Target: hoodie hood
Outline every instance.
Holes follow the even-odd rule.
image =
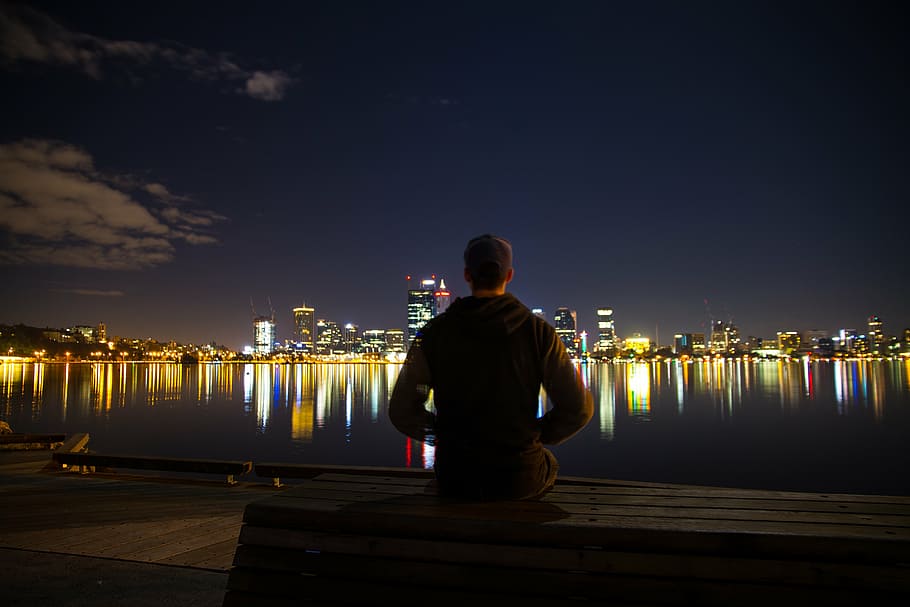
[[[533,317],[531,311],[511,294],[507,293],[499,296],[489,297],[477,297],[471,296],[455,299],[443,314],[455,321],[461,320],[470,321],[466,324],[488,333],[511,334]]]

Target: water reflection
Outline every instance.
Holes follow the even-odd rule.
[[[5,363],[0,366],[0,416],[18,431],[83,431],[91,424],[93,433],[115,432],[128,416],[119,412],[147,410],[140,423],[147,423],[165,411],[188,411],[205,419],[199,427],[221,428],[229,416],[237,416],[258,436],[274,441],[289,441],[299,445],[312,445],[321,434],[331,435],[333,443],[359,449],[375,440],[395,440],[400,457],[411,466],[433,466],[433,448],[404,439],[389,426],[384,410],[401,366],[389,364],[149,364],[121,362],[117,363]],[[865,416],[878,423],[897,417],[904,421],[910,402],[910,361],[873,361],[799,362],[717,360],[716,361],[670,361],[579,365],[579,369],[594,398],[596,413],[590,428],[600,442],[612,442],[625,431],[627,422],[670,420],[678,418],[707,419],[722,423],[748,412],[795,416],[821,411],[843,416]],[[540,394],[539,415],[549,407],[544,392]]]

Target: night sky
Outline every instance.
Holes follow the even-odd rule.
[[[291,337],[293,306],[314,304],[318,317],[373,328],[406,327],[406,275],[443,277],[456,295],[466,295],[461,256],[466,240],[485,231],[500,234],[514,243],[515,279],[509,289],[530,307],[576,309],[581,328],[595,332],[594,308],[613,306],[620,338],[637,332],[670,344],[673,332],[701,332],[710,317],[737,323],[743,336],[771,337],[779,330],[863,328],[870,313],[881,316],[887,335],[910,327],[907,245],[910,156],[908,30],[901,2],[521,2],[325,2],[189,3],[128,2],[0,4],[0,268],[3,283],[0,322],[58,327],[105,322],[110,335],[221,343],[237,349],[252,342],[251,297],[258,315],[274,306],[280,339]]]

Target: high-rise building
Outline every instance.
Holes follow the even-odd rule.
[[[613,356],[615,353],[616,344],[614,318],[612,308],[596,308],[596,314],[598,333],[598,338],[596,350],[604,356]]]
[[[107,342],[106,331],[106,324],[102,322],[98,324],[95,333],[95,340],[98,342]]]
[[[321,355],[340,354],[344,352],[344,337],[342,332],[336,323],[332,321],[323,319],[318,319],[316,326],[316,352]]]
[[[699,356],[704,355],[706,350],[705,333],[692,333],[692,350],[693,354]]]
[[[439,288],[434,292],[435,306],[435,316],[443,313],[451,303],[451,292],[446,287],[444,280],[441,278]]]
[[[883,354],[885,350],[884,346],[885,340],[883,332],[883,324],[881,320],[877,315],[869,316],[868,323],[867,341],[869,350],[872,354]]]
[[[308,352],[315,352],[316,340],[316,328],[315,309],[304,304],[301,306],[293,309],[295,333],[295,341],[299,342],[304,350]]]
[[[710,348],[711,352],[717,354],[727,352],[727,333],[726,333],[723,321],[717,320],[712,322],[710,344]]]
[[[254,337],[254,342],[253,349],[256,354],[265,355],[271,354],[276,336],[276,326],[273,317],[260,316],[253,319]]]
[[[730,322],[724,326],[724,330],[726,345],[726,350],[728,353],[739,354],[742,350],[742,345],[738,327]]]
[[[399,329],[388,329],[385,334],[386,340],[386,351],[397,353],[404,353],[406,350],[404,330]]]
[[[795,331],[778,331],[777,333],[778,345],[780,352],[788,355],[798,350],[801,345],[801,337],[799,333]]]
[[[570,310],[566,307],[558,307],[554,314],[554,325],[557,335],[566,347],[570,357],[577,357],[576,334],[576,312]]]
[[[408,345],[410,346],[413,342],[421,328],[436,315],[436,299],[434,294],[436,283],[435,279],[425,279],[420,282],[419,288],[408,290]]]
[[[364,330],[362,342],[363,351],[369,353],[381,353],[386,351],[387,346],[386,335],[386,331],[381,329]]]
[[[344,344],[346,353],[355,353],[361,351],[362,339],[359,327],[351,322],[344,325]]]
[[[673,351],[677,354],[691,354],[693,351],[693,335],[689,333],[678,333],[674,335],[674,340]]]

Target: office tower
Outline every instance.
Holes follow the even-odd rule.
[[[360,352],[362,340],[359,327],[352,323],[347,323],[344,327],[344,344],[346,353]]]
[[[742,350],[741,338],[740,336],[738,327],[731,323],[727,323],[724,327],[724,331],[726,344],[726,351],[730,353],[739,354]]]
[[[276,326],[274,320],[270,317],[260,316],[253,319],[254,335],[254,342],[253,349],[256,354],[265,355],[271,354],[276,335]]]
[[[575,311],[571,311],[566,307],[558,307],[554,314],[554,325],[557,335],[566,347],[570,357],[574,358],[577,354],[576,339],[576,316]]]
[[[435,316],[443,313],[451,303],[451,292],[446,287],[444,280],[441,278],[439,288],[434,292],[435,306]]]
[[[363,333],[362,345],[363,343],[363,351],[369,353],[381,353],[386,351],[387,346],[386,335],[386,331],[381,329],[373,329],[371,330],[365,330]]]
[[[598,332],[597,351],[603,355],[610,357],[614,355],[616,346],[614,318],[612,308],[596,308],[596,315]]]
[[[703,333],[692,333],[692,351],[694,355],[702,355],[706,352],[705,334]]]
[[[634,354],[639,355],[650,352],[651,348],[651,343],[649,338],[641,336],[640,334],[636,333],[631,337],[624,339],[624,350],[633,352]]]
[[[385,334],[386,340],[386,352],[404,353],[406,350],[404,330],[399,329],[388,329]]]
[[[409,288],[408,293],[408,346],[412,344],[420,329],[431,319],[435,317],[436,313],[436,301],[434,293],[436,284],[435,279],[425,279],[420,282],[419,288],[413,289]]]
[[[869,316],[868,323],[867,342],[870,354],[883,354],[885,350],[884,345],[883,323],[877,315]]]
[[[98,342],[107,342],[106,333],[106,325],[102,322],[98,324],[95,333],[95,340]]]
[[[725,353],[727,350],[727,335],[725,331],[723,321],[712,321],[712,326],[710,342],[710,349],[712,353]]]
[[[305,351],[310,352],[315,352],[316,328],[315,309],[304,304],[301,306],[293,309],[295,332],[295,340],[301,344]]]
[[[677,354],[691,354],[693,351],[693,335],[689,333],[679,333],[674,335],[674,340],[673,351]]]
[[[317,322],[316,352],[321,355],[342,354],[345,350],[343,333],[336,323],[330,320],[320,319]]]
[[[778,347],[781,353],[788,355],[798,350],[801,345],[801,337],[799,333],[795,331],[777,331]]]

